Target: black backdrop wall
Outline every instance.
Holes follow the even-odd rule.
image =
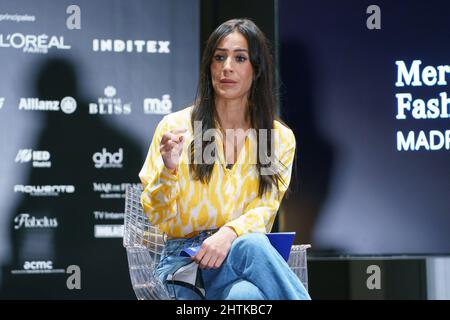
[[[189,105],[194,97],[198,73],[199,47],[199,0],[67,1],[41,0],[1,1],[0,12],[0,123],[2,135],[0,142],[1,157],[0,168],[0,298],[133,298],[125,252],[122,246],[124,190],[126,184],[140,182],[137,175],[143,162],[156,125],[164,115]],[[66,285],[67,269],[72,264],[81,269],[81,290],[69,290]]]
[[[3,71],[0,77],[0,123],[2,131],[0,146],[2,152],[0,190],[0,298],[135,298],[131,288],[125,251],[122,247],[124,192],[126,184],[139,182],[137,175],[142,165],[156,125],[165,114],[184,108],[193,101],[197,83],[200,54],[210,33],[221,23],[229,18],[250,17],[257,23],[272,43],[276,44],[276,0],[255,1],[156,0],[112,1],[41,1],[2,1],[0,13],[0,59]],[[82,290],[69,290],[66,285],[70,265],[80,266]]]

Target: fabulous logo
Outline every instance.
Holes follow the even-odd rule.
[[[49,218],[45,216],[41,218],[37,218],[27,213],[21,213],[14,218],[14,229],[17,230],[23,227],[26,228],[54,228],[58,227],[58,222],[56,218]]]

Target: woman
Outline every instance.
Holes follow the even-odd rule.
[[[292,165],[295,152],[295,139],[291,130],[275,118],[274,70],[266,38],[252,21],[245,19],[235,19],[223,23],[210,35],[202,59],[199,86],[196,100],[194,105],[164,117],[156,128],[146,161],[139,175],[145,189],[141,197],[141,203],[152,224],[157,225],[167,236],[167,242],[156,272],[175,299],[309,299],[308,293],[284,260],[271,245],[265,234],[271,230],[278,208],[290,181]],[[192,257],[179,256],[182,250],[200,245],[200,250]]]

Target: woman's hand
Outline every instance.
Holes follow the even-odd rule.
[[[224,226],[218,231],[203,242],[201,248],[193,258],[200,266],[200,268],[219,268],[223,262],[226,258],[229,251],[232,243],[237,237],[237,235],[233,229],[229,227]]]
[[[188,129],[183,128],[178,129],[174,129],[167,132],[163,134],[160,145],[160,151],[165,167],[171,170],[175,170],[178,166],[184,143],[185,139],[183,135]]]

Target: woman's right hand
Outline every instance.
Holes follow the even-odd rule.
[[[183,134],[188,130],[185,128],[181,128],[179,129],[174,129],[167,132],[163,134],[160,145],[160,151],[165,167],[171,170],[175,170],[178,166],[184,143],[185,139]]]

